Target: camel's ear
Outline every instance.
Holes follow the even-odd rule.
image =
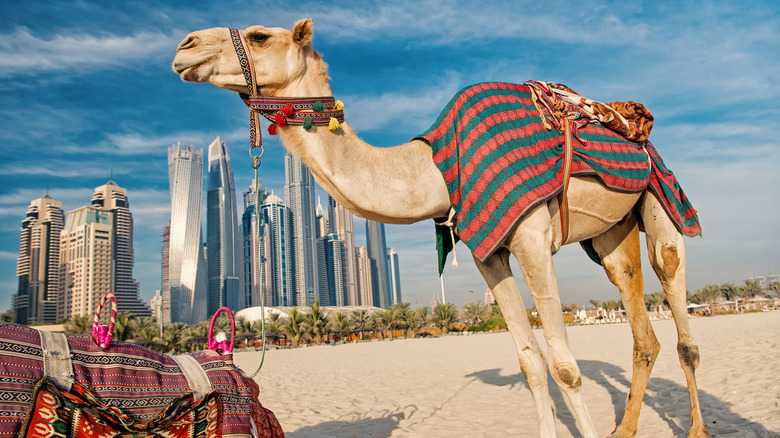
[[[293,42],[300,47],[303,47],[308,44],[311,40],[313,33],[312,23],[313,23],[312,19],[301,19],[296,22],[292,32]]]

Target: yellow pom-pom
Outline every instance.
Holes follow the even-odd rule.
[[[329,127],[328,125],[329,130],[333,132],[334,131],[338,130],[340,127],[340,125],[337,119],[332,117],[331,116],[329,123]]]
[[[334,103],[334,110],[342,110],[344,109],[344,105],[342,101],[338,100],[337,99]]]

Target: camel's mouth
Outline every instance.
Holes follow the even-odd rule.
[[[181,78],[183,80],[193,82],[202,82],[203,78],[199,73],[200,68],[212,60],[216,58],[216,54],[202,59],[197,60],[197,61],[181,59],[178,55],[174,60],[172,68]]]

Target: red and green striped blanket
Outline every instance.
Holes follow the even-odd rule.
[[[416,138],[427,141],[432,147],[434,160],[444,176],[457,217],[459,237],[480,260],[484,260],[494,252],[521,217],[532,207],[557,195],[563,187],[564,140],[562,131],[554,128],[547,129],[531,95],[533,91],[526,85],[503,83],[482,83],[464,88],[453,97],[431,128]],[[626,192],[640,192],[649,187],[660,199],[670,217],[682,233],[691,236],[700,234],[701,230],[696,213],[672,173],[666,167],[652,144],[638,145],[597,123],[589,123],[579,128],[575,139],[571,175],[595,175],[610,189]],[[446,239],[438,238],[440,244],[450,239],[448,233]]]

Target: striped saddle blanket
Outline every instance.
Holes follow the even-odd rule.
[[[482,83],[464,88],[453,97],[436,121],[426,132],[415,138],[427,141],[433,150],[433,158],[444,177],[456,215],[459,237],[479,260],[485,260],[498,248],[517,222],[530,208],[555,196],[562,190],[564,179],[564,140],[562,131],[545,122],[553,119],[549,113],[544,117],[543,106],[536,106],[532,90],[528,84]],[[636,144],[599,123],[589,120],[580,124],[573,139],[573,153],[571,175],[589,175],[597,177],[606,187],[622,192],[639,192],[649,188],[657,195],[669,216],[683,234],[693,236],[702,233],[697,215],[673,174],[665,165],[651,143]],[[437,227],[440,265],[440,272],[451,244],[449,234],[442,236],[443,227]]]
[[[284,433],[273,413],[258,402],[259,386],[251,379],[245,378],[232,363],[232,357],[208,350],[174,356],[162,354],[128,342],[113,342],[105,351],[96,345],[90,336],[53,334],[16,324],[0,323],[0,437],[112,437],[116,436],[149,437],[283,437]]]

